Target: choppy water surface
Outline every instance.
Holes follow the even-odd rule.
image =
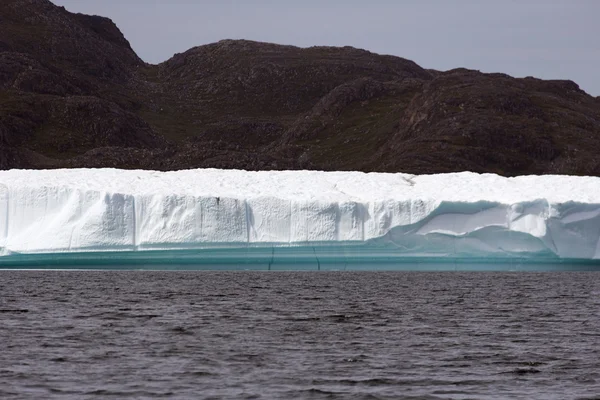
[[[0,398],[7,398],[290,398],[403,398],[416,399],[593,398],[600,393],[600,273],[459,273],[347,272],[184,272],[0,271]]]

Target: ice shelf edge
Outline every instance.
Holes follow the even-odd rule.
[[[59,170],[55,171],[0,171],[0,257],[5,263],[24,255],[44,257],[50,254],[115,253],[165,251],[203,251],[212,249],[274,248],[276,252],[297,251],[304,246],[314,253],[333,252],[332,259],[373,260],[385,253],[395,260],[407,258],[488,259],[504,258],[600,260],[600,178],[551,176],[505,178],[488,174],[462,173],[409,177],[405,174],[368,174],[352,172],[284,171],[261,171],[194,170],[173,172],[102,170]]]

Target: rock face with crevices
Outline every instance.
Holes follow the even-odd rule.
[[[301,48],[241,40],[226,40],[190,49],[159,65],[149,65],[140,60],[115,24],[107,18],[71,13],[47,0],[3,0],[0,4],[0,168],[118,167],[169,170],[205,167],[249,169],[310,169],[432,173],[468,170],[508,175],[553,173],[597,176],[600,172],[600,102],[570,81],[546,81],[533,78],[518,79],[502,74],[486,74],[464,68],[445,72],[424,69],[411,61],[352,48],[319,47]]]

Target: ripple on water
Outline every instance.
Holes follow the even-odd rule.
[[[0,398],[103,398],[110,397],[167,398],[240,398],[379,399],[398,398],[415,399],[594,398],[600,391],[600,301],[600,275],[593,273],[475,273],[338,272],[334,273],[185,272],[1,271],[0,276],[0,335],[3,345],[0,355]]]

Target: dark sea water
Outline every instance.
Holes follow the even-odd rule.
[[[600,274],[587,272],[516,273],[318,272],[0,271],[0,399],[174,398],[319,399],[559,399],[600,398]]]

